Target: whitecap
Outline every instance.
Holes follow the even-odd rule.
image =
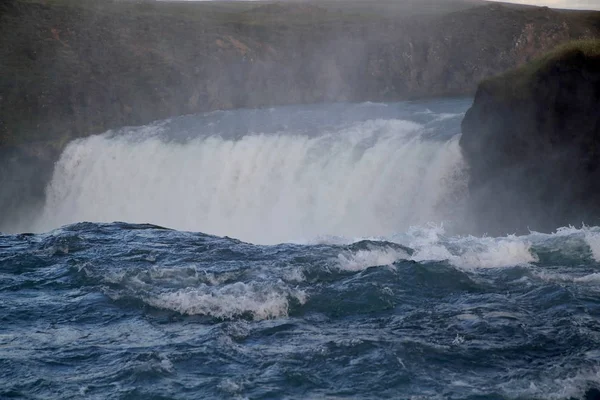
[[[462,236],[446,237],[443,225],[430,225],[425,227],[414,227],[405,235],[398,235],[393,238],[400,243],[412,248],[414,252],[410,259],[417,262],[432,261],[447,261],[456,267],[463,269],[492,268],[499,268],[526,265],[537,262],[539,258],[532,249],[532,243],[525,237],[519,237],[512,235],[498,238],[486,237],[481,238],[470,236]]]
[[[503,239],[492,239],[482,240],[481,244],[472,248],[468,249],[462,254],[457,257],[453,257],[452,261],[456,266],[470,268],[497,268],[527,265],[538,261],[538,257],[531,250],[532,245],[529,241],[513,238]]]
[[[384,266],[391,265],[395,262],[401,259],[408,259],[409,255],[404,251],[388,247],[383,248],[366,250],[359,250],[354,252],[342,253],[338,254],[338,265],[339,269],[347,271],[360,271],[373,266]]]
[[[589,229],[585,231],[585,241],[589,246],[593,257],[595,261],[600,262],[600,233],[591,231]]]
[[[147,304],[157,308],[171,310],[188,315],[202,315],[225,319],[229,319],[249,315],[255,320],[260,320],[284,317],[288,315],[290,300],[294,299],[302,305],[307,301],[307,295],[303,291],[282,286],[263,285],[256,283],[246,283],[238,282],[217,288],[204,285],[194,288],[186,288],[171,292],[165,292],[155,295],[148,296],[143,299]]]

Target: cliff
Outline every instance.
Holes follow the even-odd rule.
[[[0,8],[0,146],[49,140],[58,148],[71,138],[126,125],[136,125],[171,116],[221,109],[255,107],[286,104],[346,101],[384,101],[436,96],[473,94],[480,80],[524,63],[559,43],[573,39],[598,36],[600,29],[600,13],[559,12],[547,8],[523,7],[483,3],[471,0],[389,2],[335,2],[297,3],[129,2],[52,0],[7,1]]]
[[[587,224],[597,226],[600,222],[600,41],[592,40],[565,45],[525,66],[481,83],[476,94],[474,103],[463,120],[463,133],[460,144],[470,169],[471,208],[475,211],[475,220],[480,229],[492,233],[506,233],[530,230],[550,231],[562,226]]]

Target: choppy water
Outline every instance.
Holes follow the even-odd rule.
[[[60,159],[47,190],[47,201],[35,225],[12,228],[46,233],[0,235],[0,398],[190,399],[209,398],[288,399],[377,398],[412,399],[594,399],[600,379],[600,227],[563,228],[554,233],[501,237],[474,237],[452,233],[465,214],[465,171],[457,144],[462,114],[468,105],[467,99],[415,103],[338,105],[238,111],[185,117],[80,140],[69,145]],[[135,223],[161,223],[173,229]]]
[[[0,297],[2,301],[0,335],[0,397],[59,398],[195,399],[200,398],[315,398],[565,399],[580,396],[600,380],[600,263],[600,228],[566,229],[552,235],[497,238],[447,237],[440,228],[414,230],[387,240],[367,240],[344,244],[286,244],[262,247],[232,239],[142,225],[81,223],[40,235],[17,235],[0,237]]]

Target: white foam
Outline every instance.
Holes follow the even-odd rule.
[[[592,283],[599,284],[600,282],[600,273],[593,273],[584,276],[575,278],[574,280],[575,282],[586,283]]]
[[[283,272],[283,274],[282,279],[287,282],[298,283],[305,282],[306,278],[302,269],[300,268],[292,268]]]
[[[403,245],[413,250],[412,256],[391,247],[381,249],[363,250],[353,253],[343,253],[338,256],[340,268],[350,270],[360,270],[371,266],[388,265],[402,259],[419,262],[438,261],[447,261],[457,267],[464,269],[491,268],[498,268],[528,265],[539,260],[533,249],[532,235],[525,236],[487,237],[480,238],[471,236],[446,236],[443,225],[428,224],[424,226],[413,226],[405,233],[397,234],[387,237],[368,237],[350,239],[342,237],[326,238],[321,237],[311,244],[325,244],[342,245],[354,243],[364,240],[379,241],[388,241]]]
[[[419,262],[428,261],[443,261],[452,259],[454,257],[442,242],[444,233],[443,225],[429,225],[425,227],[412,227],[400,242],[407,241],[406,245],[415,250],[411,258],[411,260]]]
[[[595,261],[600,262],[600,233],[598,232],[594,232],[587,230],[585,233],[585,239],[590,248],[593,257]]]
[[[181,230],[199,231],[264,244],[311,239],[321,235],[352,237],[387,236],[410,227],[449,218],[453,213],[456,188],[464,189],[463,164],[457,138],[444,142],[423,139],[424,128],[418,124],[401,120],[371,120],[337,128],[315,137],[289,131],[271,135],[256,134],[230,140],[214,137],[200,137],[185,143],[165,141],[157,136],[158,127],[150,127],[117,137],[111,134],[90,137],[70,143],[57,163],[52,180],[47,189],[47,197],[42,216],[33,230],[42,231],[78,221],[111,222],[116,220],[153,223]]]
[[[484,241],[483,245],[468,250],[453,261],[458,265],[456,266],[475,268],[496,268],[526,265],[538,261],[537,256],[531,252],[531,244],[526,240],[521,240],[517,238],[511,238],[507,239],[492,239]]]
[[[281,287],[267,287],[256,284],[249,284],[239,282],[217,288],[204,285],[194,288],[188,288],[144,298],[145,302],[152,306],[163,309],[171,310],[188,315],[204,315],[218,318],[229,319],[249,314],[255,320],[269,319],[288,316],[289,302],[292,297],[301,304],[305,303],[307,299],[306,295],[303,291]]]
[[[403,251],[388,247],[388,248],[368,250],[361,250],[354,252],[344,253],[338,254],[338,265],[341,270],[352,271],[359,271],[374,266],[385,266],[393,264],[396,261],[400,259],[408,259],[409,255]]]
[[[446,237],[443,225],[429,225],[424,227],[412,227],[406,234],[393,236],[392,240],[412,248],[414,252],[410,259],[417,262],[432,261],[447,261],[457,267],[465,269],[512,267],[536,262],[538,258],[532,250],[532,242],[526,237],[511,236],[496,238],[487,237],[479,238],[471,236],[461,237]]]

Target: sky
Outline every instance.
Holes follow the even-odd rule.
[[[600,10],[600,0],[486,0],[489,1],[498,1],[503,2],[523,4],[527,4],[539,6],[546,6],[554,8],[572,9],[595,10]],[[201,0],[195,0],[198,1],[203,1]],[[194,0],[187,0],[192,1]]]
[[[514,3],[527,4],[557,8],[585,9],[590,10],[600,10],[600,0],[503,0],[503,2],[509,2]],[[499,1],[497,0],[488,0],[491,1]]]

